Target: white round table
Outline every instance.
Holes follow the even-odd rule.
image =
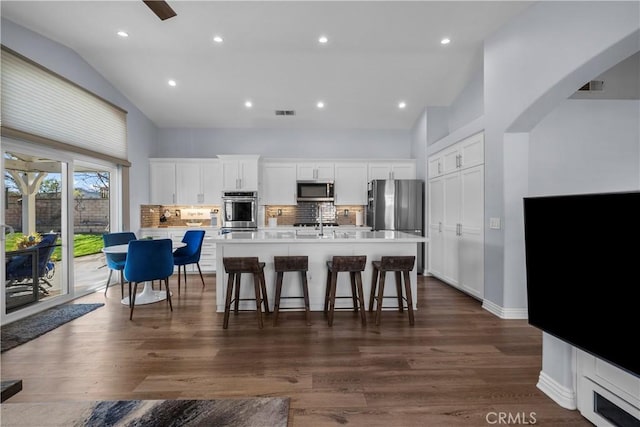
[[[166,291],[156,291],[152,289],[151,282],[145,282],[143,290],[140,294],[136,295],[135,301],[135,305],[142,305],[154,303],[165,300],[166,298]],[[123,244],[119,245],[115,245],[103,248],[102,252],[106,254],[126,254],[128,251],[128,244]],[[185,242],[172,242],[172,250],[174,251],[179,248],[187,246]],[[121,300],[121,304],[129,306],[129,297],[126,297]]]

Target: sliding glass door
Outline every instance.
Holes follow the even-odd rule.
[[[79,159],[75,156],[24,142],[3,139],[1,143],[3,179],[0,219],[3,240],[0,250],[6,265],[1,275],[3,285],[0,300],[3,319],[20,317],[69,300],[104,287],[108,274],[102,249],[102,234],[110,230],[120,230],[119,183],[119,170],[115,165],[92,159]]]
[[[67,216],[65,206],[67,202],[66,179],[68,162],[52,158],[43,153],[27,150],[23,148],[3,150],[3,217],[2,222],[5,226],[3,247],[5,263],[4,278],[4,295],[6,314],[38,304],[65,297],[69,292],[65,275],[66,221]]]

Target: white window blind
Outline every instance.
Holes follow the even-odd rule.
[[[21,132],[108,156],[122,161],[127,164],[126,112],[67,80],[3,48],[1,59],[2,74],[1,81],[1,124],[2,128]]]

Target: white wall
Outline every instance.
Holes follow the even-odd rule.
[[[153,157],[212,157],[218,154],[258,154],[265,157],[314,158],[396,158],[400,159],[411,158],[411,132],[407,130],[352,130],[254,129],[229,129],[225,128],[205,129],[161,128],[158,135],[158,142]]]
[[[427,121],[428,113],[426,109],[418,118],[414,124],[411,134],[411,157],[416,159],[416,175],[417,179],[426,180],[426,164],[427,166],[426,155],[428,127]]]
[[[462,127],[466,124],[477,118],[482,116],[484,112],[484,70],[481,61],[475,72],[460,93],[449,107],[448,124],[449,131],[452,132]]]
[[[530,133],[529,174],[529,195],[542,195],[582,193],[632,190],[639,189],[638,176],[640,172],[640,100],[575,100],[571,99],[563,102],[537,125]]]
[[[131,212],[123,213],[130,216],[131,230],[138,230],[140,224],[139,205],[148,203],[149,185],[148,159],[156,136],[157,128],[142,112],[119,92],[74,51],[8,20],[2,18],[1,25],[1,36],[2,44],[41,65],[66,78],[93,93],[128,111],[127,120],[127,135],[129,147],[129,154],[128,159],[132,164],[130,171],[130,200]]]

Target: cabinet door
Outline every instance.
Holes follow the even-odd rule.
[[[243,190],[247,190],[258,191],[258,164],[257,160],[249,159],[247,160],[240,160],[238,168],[239,168],[238,176],[239,180],[239,188]]]
[[[191,205],[201,203],[201,170],[199,162],[182,162],[178,161],[176,164],[176,204]]]
[[[297,166],[297,175],[296,173],[297,180],[301,180],[305,181],[314,180],[316,171],[315,164],[305,163],[299,163]]]
[[[261,198],[261,204],[268,205],[296,205],[296,165],[292,163],[264,163],[262,167],[262,190],[259,194]]]
[[[481,132],[466,139],[458,143],[459,147],[460,159],[459,163],[461,168],[466,168],[475,166],[484,163],[484,133]]]
[[[432,156],[434,157],[429,157],[428,162],[428,177],[430,178],[437,177],[442,175],[442,160],[441,156]]]
[[[369,163],[368,170],[368,181],[379,179],[391,179],[392,166],[388,163]]]
[[[202,162],[201,165],[202,189],[201,188],[202,199],[201,203],[212,205],[220,205],[221,201],[222,185],[222,180],[220,162],[217,160],[208,160]]]
[[[392,179],[416,179],[416,170],[415,163],[411,162],[405,163],[397,163],[393,164],[392,169]]]
[[[461,186],[459,173],[453,173],[443,176],[444,184],[443,188],[444,200],[443,224],[444,266],[444,279],[449,283],[457,287],[459,282],[459,242],[460,238],[459,234],[460,214],[460,197]]]
[[[435,276],[440,278],[444,278],[444,236],[443,232],[444,210],[444,178],[440,177],[428,181],[428,202],[429,212],[428,219],[429,251],[428,255],[429,259],[428,271]]]
[[[457,171],[459,168],[459,150],[457,144],[447,149],[443,150],[441,157],[442,157],[442,173],[446,174]]]
[[[367,205],[367,165],[364,163],[344,163],[344,164],[335,164],[335,205]]]
[[[334,163],[317,163],[315,167],[316,171],[316,179],[323,181],[330,181],[335,179]]]
[[[466,169],[460,172],[461,186],[461,196],[460,217],[462,237],[460,241],[459,254],[459,260],[460,272],[459,283],[462,289],[481,300],[484,296],[484,169],[484,165]]]
[[[222,185],[224,190],[236,190],[240,189],[239,164],[238,160],[221,160],[222,178]]]
[[[154,204],[166,205],[175,204],[176,202],[176,171],[174,162],[161,162],[150,162],[150,187],[151,193],[150,198],[150,202]]]

